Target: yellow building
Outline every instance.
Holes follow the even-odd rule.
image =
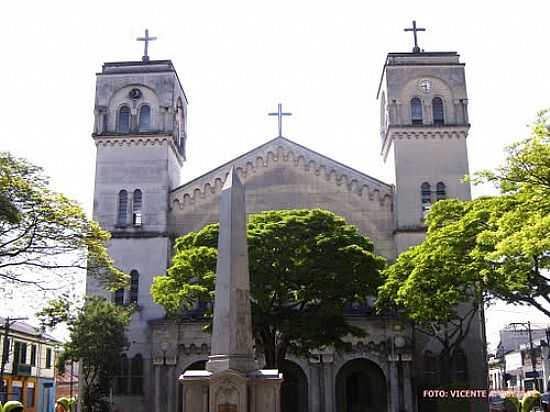
[[[14,322],[9,322],[5,319],[0,317],[0,346],[3,350],[0,362],[0,379],[4,379],[0,389],[0,401],[13,400],[19,400],[25,405],[24,412],[53,412],[55,400],[55,361],[56,347],[61,343],[53,337],[26,323],[20,321]]]

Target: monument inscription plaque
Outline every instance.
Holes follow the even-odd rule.
[[[218,406],[218,412],[236,412],[238,411],[237,406],[238,405],[227,403],[225,403]]]

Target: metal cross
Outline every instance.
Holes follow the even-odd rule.
[[[289,116],[293,114],[289,112],[283,112],[282,109],[282,105],[280,102],[278,105],[278,111],[273,113],[268,113],[269,116],[277,116],[278,118],[278,129],[279,133],[278,137],[282,137],[282,117],[285,116]]]
[[[421,50],[420,49],[418,46],[417,36],[417,32],[422,31],[426,31],[426,29],[424,28],[417,28],[415,19],[412,23],[412,28],[405,28],[404,31],[409,32],[407,31],[412,31],[414,36],[414,41],[415,45],[413,49],[413,53],[420,53]]]
[[[144,57],[143,55],[142,60],[143,62],[147,62],[149,61],[148,50],[148,45],[149,41],[152,41],[157,40],[157,37],[149,37],[149,34],[148,29],[145,29],[145,37],[139,37],[138,36],[137,41],[144,41]]]

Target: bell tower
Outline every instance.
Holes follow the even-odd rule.
[[[134,371],[140,371],[143,380],[134,385],[127,382],[116,388],[114,395],[133,395],[119,401],[132,411],[152,410],[154,401],[152,392],[143,389],[152,387],[153,365],[159,354],[153,353],[149,321],[164,318],[164,309],[152,301],[150,290],[154,276],[165,273],[170,259],[171,243],[169,224],[169,192],[180,184],[181,169],[186,158],[187,123],[187,99],[173,64],[170,60],[150,60],[146,50],[143,60],[105,63],[96,78],[95,115],[92,137],[97,149],[93,217],[113,235],[109,245],[109,252],[118,267],[130,275],[130,285],[113,293],[104,290],[92,279],[88,279],[86,289],[87,295],[101,295],[120,305],[137,304],[137,311],[133,314],[128,330],[130,346],[125,355]],[[170,358],[165,365],[173,366],[176,358]],[[146,34],[146,43],[152,39]]]
[[[456,52],[426,52],[418,46],[417,32],[421,31],[413,21],[413,27],[405,30],[414,32],[415,44],[411,53],[389,53],[386,58],[379,87],[381,153],[385,160],[393,153],[396,183],[394,209],[395,223],[395,241],[398,254],[424,240],[426,231],[425,217],[433,203],[446,198],[469,200],[471,196],[469,184],[462,181],[469,172],[466,140],[470,126],[468,118],[468,103],[464,65]],[[467,336],[461,344],[465,354],[465,364],[468,371],[468,382],[476,388],[486,388],[487,375],[485,355],[482,349],[486,346],[483,313],[478,313],[472,323]],[[425,373],[423,360],[428,352],[437,353],[442,349],[436,340],[423,336],[417,338],[415,350],[416,367],[416,382],[421,382]],[[480,401],[471,410],[487,410],[486,406]],[[468,310],[468,305],[463,305],[458,310]]]
[[[168,191],[179,185],[181,168],[186,157],[186,139],[187,100],[172,62],[168,60],[147,60],[139,62],[126,62],[104,63],[101,73],[97,73],[94,132],[92,136],[97,147],[94,217],[104,228],[116,234],[121,233],[136,235],[147,233],[164,233],[167,229]]]
[[[396,226],[395,238],[398,253],[423,240],[425,231],[424,216],[435,201],[446,198],[470,199],[470,185],[462,182],[463,177],[469,173],[466,143],[469,127],[464,66],[456,52],[425,52],[418,47],[416,35],[420,30],[413,22],[413,28],[405,30],[415,32],[415,46],[411,53],[389,53],[386,58],[377,96],[380,102],[381,116],[380,136],[382,148],[381,153],[385,161],[392,150],[395,164],[396,188],[395,208]]]

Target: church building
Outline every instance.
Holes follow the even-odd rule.
[[[109,294],[92,279],[87,280],[87,294],[102,294],[118,304],[137,304],[138,310],[131,319],[128,334],[130,345],[121,361],[120,373],[114,381],[113,410],[124,412],[181,412],[182,390],[177,378],[186,370],[204,369],[210,351],[210,335],[204,332],[200,305],[177,321],[166,320],[164,309],[152,301],[150,290],[154,275],[164,274],[169,267],[175,238],[218,221],[219,194],[230,168],[234,167],[245,187],[247,213],[278,209],[323,208],[342,216],[372,240],[377,253],[392,261],[405,249],[422,241],[425,236],[424,216],[435,201],[447,198],[470,199],[470,186],[461,179],[469,173],[466,141],[469,128],[465,67],[456,52],[425,52],[416,45],[412,52],[387,53],[379,86],[381,154],[385,158],[394,157],[396,184],[386,183],[280,135],[189,182],[181,179],[185,174],[188,110],[188,100],[171,60],[150,60],[146,53],[141,61],[105,63],[97,76],[93,138],[97,148],[93,218],[112,234],[109,251],[117,266],[131,275],[130,288]],[[338,353],[325,348],[310,359],[290,357],[281,368],[283,376],[281,412],[408,412],[429,410],[422,407],[422,388],[437,386],[439,343],[419,333],[405,320],[376,316],[371,302],[348,307],[349,321],[367,330],[367,337],[351,340],[352,352]],[[452,375],[476,389],[486,388],[487,382],[483,320],[479,316],[474,323],[455,360]],[[469,411],[483,411],[482,402],[472,402]]]

